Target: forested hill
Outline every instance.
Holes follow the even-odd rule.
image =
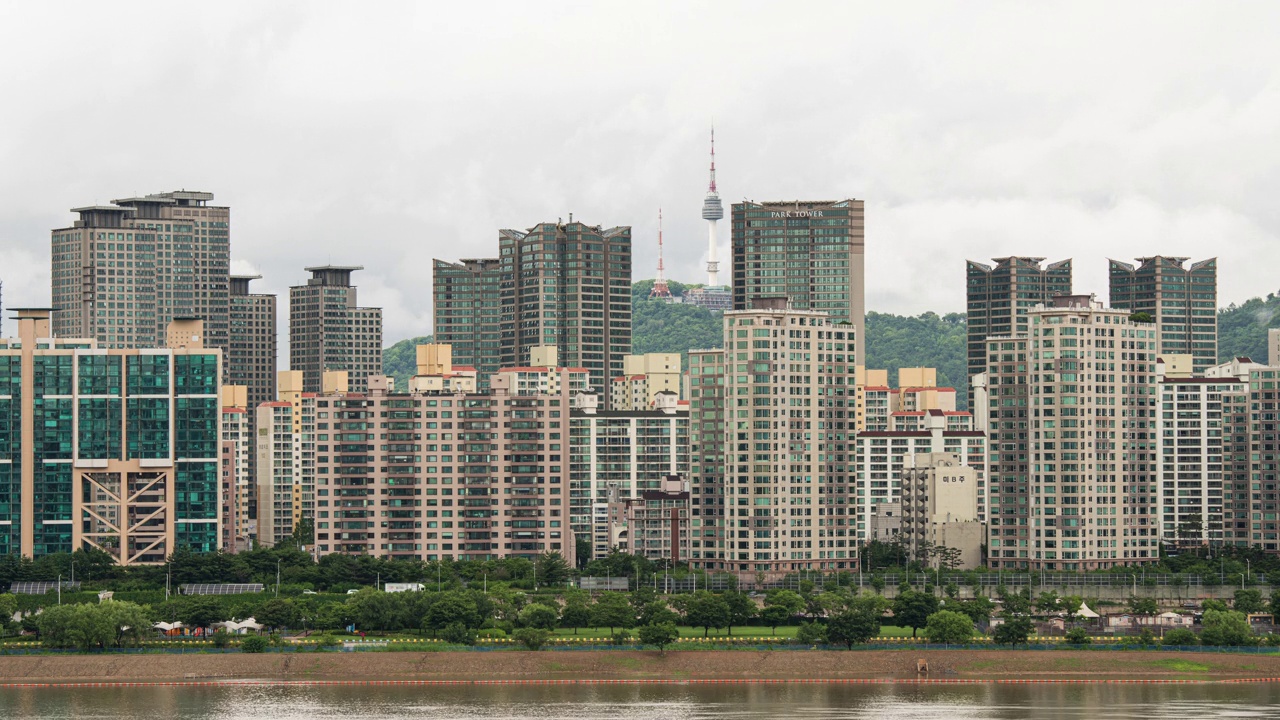
[[[1253,298],[1238,306],[1233,304],[1219,311],[1219,358],[1223,361],[1236,357],[1248,357],[1257,362],[1267,363],[1267,329],[1280,327],[1280,298],[1273,292],[1265,298]]]
[[[914,317],[869,311],[867,315],[866,366],[890,370],[890,382],[896,384],[896,372],[899,367],[936,367],[940,385],[956,387],[960,404],[966,402],[966,322],[964,313],[937,314],[930,311]],[[686,356],[689,349],[717,348],[722,346],[721,315],[699,307],[648,299],[653,280],[642,280],[632,285],[633,325],[633,352],[637,354],[653,352],[679,352]],[[1258,362],[1267,362],[1266,338],[1268,328],[1280,327],[1280,298],[1271,293],[1265,298],[1254,298],[1238,306],[1232,305],[1219,311],[1219,355],[1222,360],[1246,355]],[[395,378],[397,388],[405,388],[414,368],[414,345],[431,340],[427,337],[400,341],[384,351],[384,370]],[[677,297],[693,285],[670,281],[668,286]]]

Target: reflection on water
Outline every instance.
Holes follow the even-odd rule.
[[[843,686],[839,685],[743,686],[596,686],[330,687],[278,686],[170,687],[107,689],[30,689],[0,690],[0,717],[16,720],[308,720],[312,719],[437,720],[448,718],[607,718],[611,720],[771,718],[817,719],[840,718],[945,718],[949,720],[1022,718],[1136,720],[1178,718],[1272,718],[1280,716],[1280,686],[1270,684],[1148,686],[1108,685]]]

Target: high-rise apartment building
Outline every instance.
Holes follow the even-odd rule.
[[[225,359],[229,384],[245,387],[247,392],[247,409],[252,409],[264,402],[274,401],[276,395],[276,380],[278,356],[277,321],[277,297],[271,294],[252,294],[248,284],[261,276],[233,276],[229,279],[229,339]]]
[[[351,272],[364,268],[357,266],[319,266],[306,268],[312,275],[307,284],[290,288],[290,369],[303,371],[303,391],[308,392],[321,392],[324,371],[346,371],[351,392],[365,392],[369,375],[382,374],[382,309],[362,307],[357,304],[357,288],[351,284]]]
[[[569,490],[570,523],[575,535],[592,541],[592,559],[608,555],[612,546],[607,513],[612,491],[616,500],[640,501],[643,492],[661,490],[667,478],[673,476],[689,477],[690,467],[689,410],[672,399],[651,410],[599,410],[595,394],[575,395],[569,430],[570,473]]]
[[[204,321],[206,347],[228,349],[229,207],[210,205],[214,195],[206,192],[176,191],[116,200],[112,204],[72,208],[79,217],[71,227],[52,230],[52,299],[54,310],[52,333],[58,337],[93,338],[104,348],[163,348],[166,325],[176,317],[197,317]]]
[[[668,395],[672,398],[679,398],[682,391],[681,357],[679,353],[651,353],[643,355],[629,355],[624,357],[623,375],[612,378],[608,390],[611,397],[610,408],[616,410],[645,410],[653,407],[660,394]]]
[[[48,309],[17,309],[18,337],[0,341],[0,554],[19,553],[29,558],[96,547],[123,565],[163,563],[179,547],[207,553],[220,548],[220,350],[202,348],[200,322],[184,323],[180,332],[166,333],[167,337],[188,339],[170,349],[100,349],[96,340],[56,337]]]
[[[987,372],[975,397],[990,437],[989,490],[989,565],[994,568],[1080,571],[1156,561],[1159,555],[1156,342],[1154,325],[1131,321],[1129,311],[1106,309],[1090,296],[1055,297],[1052,306],[1030,310],[1026,335],[988,338]]]
[[[1024,334],[1027,329],[1026,313],[1037,305],[1051,304],[1053,297],[1072,294],[1072,261],[1068,259],[1042,266],[1043,257],[1013,257],[994,258],[995,266],[966,260],[967,292],[967,333],[968,377],[986,371],[987,337],[1008,337]]]
[[[464,259],[457,263],[433,259],[433,342],[451,345],[453,358],[458,364],[476,368],[478,377],[486,384],[489,376],[502,366],[501,299],[504,262],[495,259]],[[509,282],[516,282],[513,275]]]
[[[691,489],[691,561],[703,570],[723,570],[725,561],[725,444],[726,440],[725,353],[722,349],[689,350],[689,373]]]
[[[1230,495],[1231,471],[1224,457],[1229,441],[1224,405],[1232,403],[1232,396],[1247,395],[1247,373],[1244,379],[1233,377],[1205,378],[1162,378],[1159,384],[1159,434],[1158,453],[1160,494],[1158,514],[1162,540],[1181,546],[1223,545],[1225,529],[1224,500]]]
[[[823,201],[743,202],[732,205],[733,310],[747,310],[756,298],[787,297],[793,309],[826,312],[833,323],[848,322],[854,326],[853,352],[861,363],[865,356],[864,201],[848,199],[836,202]]]
[[[1280,328],[1269,328],[1267,338],[1267,365],[1275,367],[1280,365]]]
[[[799,571],[849,569],[856,563],[857,544],[852,532],[849,481],[855,458],[853,404],[856,360],[853,326],[833,322],[825,312],[791,309],[787,298],[755,299],[753,309],[729,311],[724,317],[725,388],[725,561],[728,570],[745,575],[775,577]]]
[[[1195,374],[1200,375],[1217,363],[1217,270],[1216,257],[1186,265],[1189,258],[1154,256],[1138,259],[1138,266],[1114,260],[1109,261],[1110,303],[1113,308],[1149,315],[1158,328],[1157,355],[1179,354],[1191,355]]]
[[[250,429],[250,414],[244,405],[245,388],[237,386],[223,386],[221,416],[220,468],[222,518],[221,523],[221,550],[232,553],[248,548],[250,539],[253,535],[250,526],[250,504],[252,500],[252,475],[250,471],[250,459],[253,455],[253,441]]]
[[[316,553],[339,553],[422,560],[521,557],[531,560],[545,552],[558,552],[573,566],[576,548],[569,522],[569,454],[567,450],[571,411],[568,377],[559,386],[567,390],[557,395],[520,395],[505,387],[511,375],[494,377],[488,393],[428,394],[387,393],[385,378],[372,378],[369,394],[323,394],[315,397],[317,440],[316,451]]]
[[[433,267],[434,341],[451,344],[456,362],[476,367],[483,382],[500,368],[531,364],[530,351],[537,346],[554,346],[562,364],[590,370],[592,391],[608,395],[609,379],[623,373],[623,358],[631,352],[631,228],[592,226],[572,220],[568,222],[542,223],[526,231],[500,230],[498,259],[465,260],[457,264],[436,260]],[[493,294],[498,294],[496,352],[494,331]]]

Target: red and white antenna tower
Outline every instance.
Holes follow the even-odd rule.
[[[657,272],[655,280],[649,296],[651,298],[663,298],[668,299],[672,298],[672,294],[669,289],[665,278],[663,252],[663,243],[662,212],[659,208],[658,249],[658,255]]]

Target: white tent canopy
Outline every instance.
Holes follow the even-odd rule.
[[[1086,604],[1082,603],[1076,614],[1083,618],[1098,618],[1099,614],[1089,608]]]

